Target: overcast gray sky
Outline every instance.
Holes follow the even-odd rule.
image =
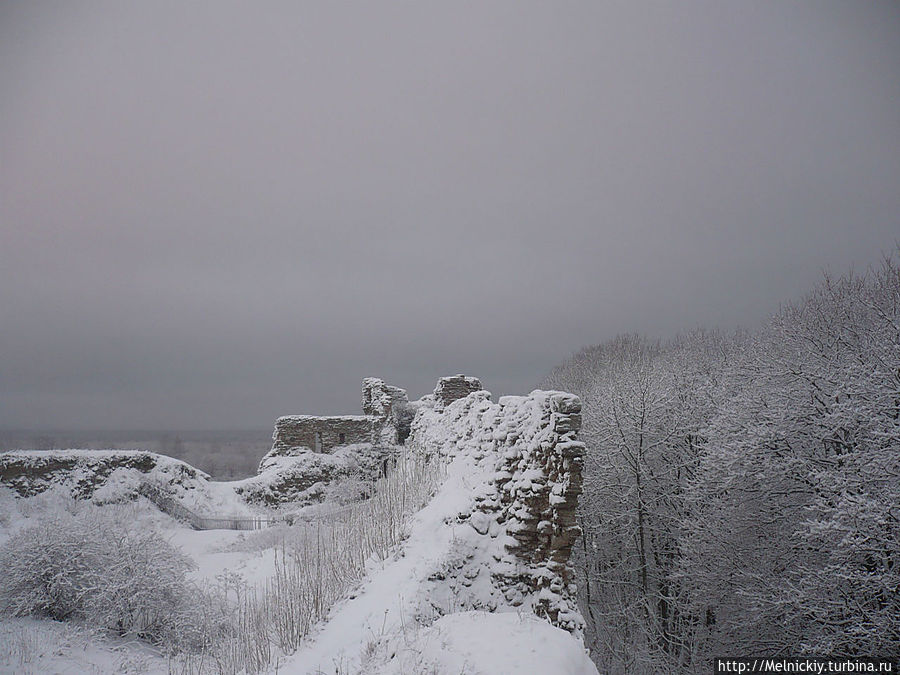
[[[630,330],[665,336],[700,325],[751,326],[813,286],[826,266],[837,272],[874,263],[900,239],[900,2],[359,2],[153,3],[28,2],[0,4],[0,428],[266,428],[279,414],[357,412],[361,377],[379,375],[419,396],[431,390],[439,374],[477,374],[493,393],[527,393],[571,351]]]

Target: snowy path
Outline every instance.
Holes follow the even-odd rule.
[[[319,631],[310,636],[309,643],[289,659],[279,671],[284,673],[311,674],[341,672],[357,672],[368,646],[384,637],[401,636],[407,627],[411,627],[420,598],[420,586],[446,555],[458,531],[470,526],[444,523],[446,519],[453,518],[470,504],[472,492],[468,483],[476,470],[470,463],[467,470],[458,459],[449,469],[448,478],[431,502],[413,518],[408,539],[403,545],[398,557],[373,565],[367,580],[354,598],[343,601],[334,608],[330,618]]]

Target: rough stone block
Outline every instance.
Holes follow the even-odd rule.
[[[434,391],[434,409],[437,411],[445,410],[446,406],[455,401],[465,397],[474,392],[483,390],[483,386],[478,378],[466,376],[462,374],[440,378]]]

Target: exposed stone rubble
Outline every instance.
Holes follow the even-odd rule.
[[[455,401],[466,397],[471,393],[483,390],[482,384],[478,378],[466,376],[462,374],[440,378],[433,393],[434,409],[439,412],[444,410],[446,406]]]
[[[396,455],[392,447],[377,447],[370,444],[343,445],[330,453],[319,453],[302,446],[271,451],[261,460],[258,475],[234,483],[234,489],[247,503],[276,507],[281,505],[306,506],[327,501],[354,501],[371,495],[372,488],[375,482],[384,472],[388,462]]]
[[[528,607],[554,624],[579,635],[584,623],[577,608],[573,569],[569,561],[572,547],[580,533],[574,516],[581,489],[584,445],[576,439],[581,423],[581,401],[572,394],[534,390],[529,396],[503,397],[495,404],[486,390],[471,393],[439,410],[437,405],[421,408],[413,422],[409,445],[421,451],[452,457],[468,455],[485,468],[486,479],[476,490],[470,511],[459,514],[458,519],[472,526],[473,538],[459,543],[457,555],[435,573],[435,586],[447,596],[434,604],[452,601],[465,608],[494,610],[503,606]]]

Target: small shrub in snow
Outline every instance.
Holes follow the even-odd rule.
[[[61,512],[73,514],[78,511],[79,503],[68,491],[61,487],[56,486],[27,499],[17,499],[14,506],[24,518],[44,517]]]
[[[130,528],[115,510],[111,514],[93,506],[73,513],[61,512],[17,532],[0,549],[0,613],[16,616],[42,616],[60,620],[81,620],[90,625],[123,634],[133,634],[153,642],[180,645],[205,640],[208,632],[199,591],[186,582],[185,575],[194,563],[155,532]]]
[[[373,486],[372,482],[358,479],[359,478],[344,478],[327,485],[325,489],[325,502],[334,503],[344,505],[360,501],[372,496]]]

